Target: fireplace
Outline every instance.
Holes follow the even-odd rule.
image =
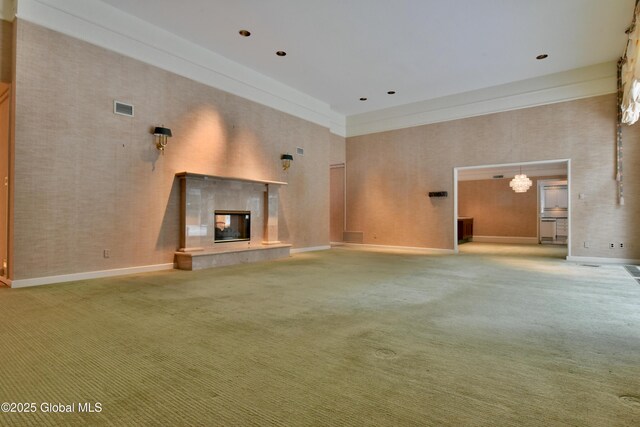
[[[243,241],[249,241],[251,237],[250,228],[251,211],[237,211],[217,210],[214,212],[215,218],[215,233],[214,242],[219,243]]]

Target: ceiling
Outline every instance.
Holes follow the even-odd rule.
[[[633,17],[634,0],[396,0],[392,1],[344,0],[303,1],[297,0],[135,0],[102,0],[108,4],[324,102],[339,114],[349,116],[499,85],[615,60],[622,54],[626,41],[625,30]],[[241,37],[238,30],[250,30],[251,37]],[[546,60],[536,60],[536,55],[549,54]],[[278,50],[286,51],[286,57],[275,56]]]
[[[493,179],[501,174],[506,179],[511,179],[517,174],[523,173],[530,177],[561,176],[565,176],[568,174],[567,161],[557,161],[559,162],[541,163],[524,163],[520,165],[511,165],[470,168],[464,169],[459,169],[458,174],[458,181],[482,180]]]

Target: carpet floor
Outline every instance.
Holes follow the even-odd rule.
[[[458,255],[428,255],[410,251],[364,250],[341,247],[327,251],[299,254],[282,261],[234,266],[195,272],[169,271],[21,289],[0,289],[0,402],[36,403],[35,413],[0,413],[0,425],[262,425],[517,426],[523,425],[640,426],[640,285],[620,266],[588,266],[565,262],[563,248],[519,245],[465,244]],[[59,405],[74,412],[52,412]],[[87,413],[85,403],[100,411]]]

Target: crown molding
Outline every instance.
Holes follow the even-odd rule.
[[[329,105],[266,76],[151,24],[97,0],[18,0],[16,17],[21,19],[130,57],[174,73],[320,125],[341,136],[346,136],[345,117],[331,110]]]
[[[435,123],[494,113],[555,103],[608,94],[616,92],[616,62],[609,62],[488,88],[400,106],[347,117],[347,137],[369,134]]]
[[[614,93],[616,89],[615,62],[611,62],[483,89],[404,105],[347,117],[331,109],[330,105],[151,24],[97,0],[0,0],[2,19],[16,17],[141,61],[328,128],[330,132],[343,137],[356,136],[453,120],[470,117]]]

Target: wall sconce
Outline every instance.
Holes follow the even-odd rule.
[[[158,127],[155,127],[153,134],[157,139],[156,146],[161,152],[163,154],[168,141],[167,142],[168,137],[172,137],[171,129],[162,126]]]
[[[292,160],[293,162],[293,156],[290,154],[283,154],[281,157],[283,171],[284,170],[286,171],[291,165]]]

